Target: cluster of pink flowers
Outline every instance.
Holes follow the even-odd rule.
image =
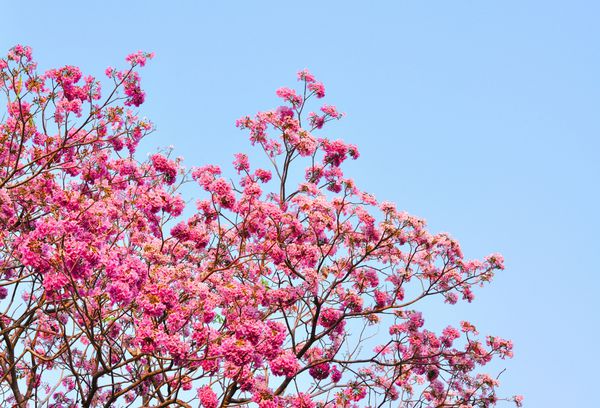
[[[279,88],[276,92],[277,96],[278,96],[283,99],[287,102],[291,103],[292,106],[296,108],[299,107],[302,102],[302,98],[298,95],[296,93],[294,90],[286,87],[281,87],[283,88]]]
[[[300,365],[296,357],[293,353],[285,352],[270,362],[270,368],[274,375],[284,376],[290,378],[291,378],[297,373],[300,368]]]
[[[217,408],[219,404],[217,396],[211,388],[207,386],[198,389],[198,396],[200,404],[204,408]]]
[[[167,184],[173,184],[176,179],[178,168],[176,163],[159,154],[151,155],[151,160],[153,165],[156,170],[164,175]]]
[[[328,328],[332,327],[341,320],[343,314],[341,311],[328,308],[322,310],[320,314],[320,324],[325,327]]]
[[[145,100],[145,92],[141,90],[140,82],[140,78],[136,71],[123,78],[124,82],[124,91],[128,98],[125,102],[125,106],[134,106],[139,107]]]
[[[130,63],[132,67],[133,66],[137,66],[138,65],[142,67],[146,64],[147,60],[150,59],[154,58],[155,54],[152,52],[150,53],[141,51],[137,51],[137,52],[130,54],[126,57],[126,61]]]
[[[317,98],[323,98],[325,95],[325,89],[323,83],[316,81],[315,76],[306,69],[298,72],[297,76],[299,81],[305,82],[307,89],[314,93]],[[309,95],[307,98],[311,96]]]

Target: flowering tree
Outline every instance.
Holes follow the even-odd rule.
[[[288,407],[338,406],[469,407],[496,405],[497,379],[476,370],[494,357],[511,357],[511,342],[492,336],[478,341],[476,328],[466,321],[437,333],[425,329],[423,315],[413,308],[425,297],[438,297],[449,303],[473,299],[472,287],[489,281],[502,264],[502,256],[493,254],[481,261],[465,261],[457,242],[445,234],[430,234],[422,221],[362,191],[341,172],[344,160],[359,158],[356,146],[315,136],[322,127],[342,116],[333,105],[323,105],[318,112],[307,113],[307,101],[324,97],[324,88],[306,69],[298,74],[302,92],[282,87],[277,92],[284,106],[238,120],[238,126],[249,131],[251,143],[265,153],[271,168],[252,168],[247,155],[237,154],[233,165],[239,176],[234,182],[222,177],[220,167],[209,165],[185,173],[179,161],[159,152],[141,163],[133,156],[139,142],[153,127],[132,110],[145,101],[137,71],[153,55],[140,52],[128,56],[125,70],[106,69],[111,86],[102,96],[100,82],[70,65],[38,74],[29,47],[15,46],[0,63],[0,84],[8,109],[0,129],[0,399],[14,407],[196,406],[210,408],[233,406]],[[206,192],[191,217],[183,218],[184,201],[177,191],[181,183],[193,180]],[[521,396],[512,398],[520,406]]]

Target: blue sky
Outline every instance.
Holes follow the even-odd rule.
[[[73,63],[100,77],[106,65],[120,65],[127,53],[140,49],[155,51],[158,56],[143,71],[143,84],[148,95],[142,112],[154,121],[158,130],[146,143],[148,150],[172,144],[188,165],[230,164],[233,152],[247,150],[246,135],[234,127],[235,118],[276,106],[275,88],[295,84],[295,71],[307,67],[327,86],[328,99],[348,115],[329,129],[327,135],[357,144],[363,156],[347,170],[361,187],[427,220],[433,231],[448,231],[460,241],[467,256],[478,257],[497,251],[504,253],[508,267],[490,286],[478,291],[474,304],[451,307],[429,307],[426,315],[433,326],[470,318],[481,331],[514,339],[516,358],[496,366],[508,369],[501,378],[505,395],[524,393],[527,407],[590,406],[598,366],[599,304],[599,178],[600,38],[599,3],[591,1],[489,1],[435,1],[339,2],[197,2],[104,1],[100,2],[31,2],[27,8],[11,1],[3,5],[0,45],[3,52],[18,42],[32,46],[42,69]]]

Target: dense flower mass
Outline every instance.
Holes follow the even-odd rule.
[[[139,143],[154,127],[133,110],[145,101],[138,71],[153,55],[141,51],[128,56],[126,70],[106,69],[111,86],[102,93],[101,82],[70,65],[39,74],[29,47],[15,46],[0,62],[0,86],[8,109],[0,126],[0,397],[8,406],[89,407],[137,406],[152,407],[347,407],[370,406],[432,407],[488,407],[500,402],[497,379],[479,370],[494,358],[512,357],[512,342],[493,335],[480,340],[476,327],[467,321],[438,333],[427,329],[425,316],[415,308],[428,296],[449,303],[474,300],[473,287],[489,282],[497,270],[503,269],[503,258],[496,253],[480,261],[465,260],[458,243],[447,234],[431,234],[423,221],[365,193],[341,170],[346,160],[359,158],[357,146],[317,134],[326,124],[343,116],[333,105],[322,105],[308,114],[305,106],[325,96],[325,88],[307,69],[297,73],[301,89],[279,88],[282,106],[238,120],[237,126],[249,132],[250,142],[267,157],[256,161],[244,153],[235,154],[232,173],[210,164],[188,172],[167,152],[159,152],[140,162],[134,155]],[[201,196],[184,217],[185,202],[177,190],[185,181],[194,181]],[[522,396],[504,399],[521,406]]]

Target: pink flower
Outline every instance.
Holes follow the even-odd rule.
[[[478,334],[478,331],[477,331],[475,326],[469,322],[465,321],[461,321],[460,324],[461,326],[461,330],[465,333],[471,333]]]
[[[16,61],[20,59],[20,58],[24,58],[27,62],[32,60],[32,51],[31,47],[27,46],[24,46],[19,44],[11,48],[8,54],[8,59],[11,60]]]
[[[319,322],[322,326],[326,328],[330,328],[340,320],[343,312],[329,308],[326,308],[321,311]]]
[[[290,108],[286,106],[279,106],[276,111],[281,121],[284,121],[289,118],[293,118],[294,116],[294,111]]]
[[[297,95],[295,91],[291,89],[286,87],[281,87],[283,88],[279,88],[276,92],[277,96],[289,102],[295,107],[299,106],[302,102],[302,98],[301,97]]]
[[[320,116],[313,112],[312,112],[310,113],[309,114],[309,122],[313,128],[320,129],[324,126],[325,122],[325,118],[324,116]]]
[[[209,190],[212,192],[217,199],[219,204],[226,208],[232,208],[235,202],[235,197],[232,190],[231,184],[222,178],[218,178],[210,184]]]
[[[267,170],[261,169],[257,169],[255,172],[255,176],[261,181],[264,183],[268,182],[271,178],[271,172]]]
[[[336,119],[340,119],[343,115],[342,114],[338,112],[336,107],[332,105],[322,105],[321,110],[325,115]]]
[[[348,146],[348,154],[349,154],[351,158],[355,160],[359,158],[360,155],[358,150],[357,146],[350,144]]]
[[[504,268],[504,258],[501,254],[495,253],[486,257],[486,261],[488,261],[494,268],[495,269],[499,269],[503,270]]]
[[[389,295],[385,292],[379,291],[380,290],[375,290],[374,295],[377,307],[385,307],[388,303],[390,299]]]
[[[209,189],[212,182],[216,176],[221,174],[221,169],[217,166],[211,165],[207,165],[197,169],[192,172],[192,178],[197,181],[200,186],[204,187],[205,191]]]
[[[308,83],[316,82],[314,76],[307,70],[309,69],[303,69],[297,73],[298,80],[300,81],[304,81]]]
[[[138,52],[130,54],[126,57],[126,61],[130,63],[133,66],[138,65],[142,67],[145,66],[147,59],[151,59],[153,58],[155,54],[153,53],[149,53],[141,51],[136,51]]]
[[[165,177],[167,184],[172,184],[175,182],[177,174],[177,167],[176,163],[159,154],[151,155],[151,161],[155,169],[159,172],[163,173]]]
[[[333,366],[331,370],[331,381],[335,383],[337,383],[341,380],[342,376],[342,374],[336,366]]]
[[[192,389],[192,379],[188,376],[184,376],[181,380],[182,388],[184,391],[188,391]]]
[[[308,89],[313,92],[317,97],[318,98],[323,98],[325,95],[325,89],[323,84],[319,82],[312,82],[308,84]]]
[[[522,401],[523,403],[524,397],[521,395],[517,395],[513,397],[513,399],[517,407],[521,407],[523,406]]]
[[[248,171],[250,167],[249,164],[248,157],[246,154],[238,153],[236,155],[235,153],[234,168],[237,170],[238,174],[242,172]]]
[[[325,379],[329,376],[330,372],[330,365],[327,363],[322,363],[311,367],[309,370],[309,374],[314,378],[317,380],[321,380]]]
[[[197,394],[200,401],[201,406],[205,408],[217,408],[218,402],[217,396],[213,390],[208,386],[204,386],[198,390]]]
[[[316,403],[314,402],[313,401],[311,395],[303,393],[298,393],[298,394],[289,398],[289,401],[291,405],[291,408],[312,408],[316,407]]]
[[[288,351],[281,354],[269,363],[271,370],[274,375],[281,376],[292,377],[296,374],[300,367],[298,362],[294,354]]]
[[[442,335],[440,339],[445,347],[451,347],[454,341],[460,337],[460,334],[458,330],[450,326],[448,326],[443,330]]]

